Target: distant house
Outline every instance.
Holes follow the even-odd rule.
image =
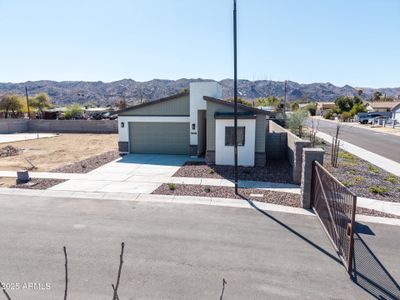
[[[400,101],[373,101],[368,104],[368,110],[376,112],[391,112],[392,114],[392,118],[398,120],[400,123]]]
[[[319,115],[323,115],[327,110],[334,109],[336,105],[335,104],[334,102],[317,102],[317,110],[316,114]]]
[[[118,117],[119,143],[119,151],[123,153],[186,154],[184,155],[199,156],[204,155],[208,164],[233,165],[234,137],[234,126],[233,103],[221,100],[222,92],[221,86],[215,82],[191,83],[189,91],[168,97],[133,106],[119,112]],[[265,166],[266,160],[266,136],[268,111],[238,104],[238,155],[239,165],[246,166]]]

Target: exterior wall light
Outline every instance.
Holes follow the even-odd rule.
[[[192,130],[195,130],[195,124],[193,122],[192,126]]]
[[[124,128],[124,122],[121,122],[121,128]]]

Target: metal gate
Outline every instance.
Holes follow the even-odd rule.
[[[314,161],[312,176],[312,207],[322,225],[337,253],[343,262],[349,274],[352,272],[352,264],[354,248],[354,238],[355,216],[357,196],[353,193],[328,172],[320,163]]]

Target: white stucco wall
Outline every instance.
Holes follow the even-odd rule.
[[[222,88],[220,84],[216,82],[195,82],[190,84],[190,127],[191,125],[190,132],[190,145],[198,145],[198,110],[206,110],[206,102],[202,97],[207,96],[217,98],[222,98]],[[195,130],[192,130],[192,124],[195,124]]]
[[[161,123],[166,122],[179,123],[181,122],[186,123],[190,121],[190,117],[176,117],[164,116],[166,117],[158,116],[119,116],[118,119],[118,125],[119,141],[122,142],[129,142],[129,122],[157,122]],[[122,129],[121,123],[123,122],[124,123],[124,127]]]
[[[234,165],[234,146],[225,146],[225,127],[230,126],[234,126],[234,122],[232,119],[227,120],[223,119],[216,120],[215,153],[216,164],[223,165]],[[238,122],[238,126],[245,127],[245,146],[238,146],[238,164],[242,166],[254,166],[255,158],[255,135],[256,119],[246,120],[239,119]]]
[[[393,117],[393,118],[397,120],[399,123],[400,121],[400,108],[398,108],[395,112],[394,110]]]

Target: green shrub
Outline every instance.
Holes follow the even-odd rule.
[[[400,187],[397,187],[396,189],[399,193],[400,191]]]
[[[356,156],[347,152],[341,152],[343,151],[339,152],[338,157],[344,159],[352,160],[356,160],[357,158]]]
[[[393,184],[397,184],[399,182],[397,176],[393,175],[395,174],[391,174],[386,178],[385,179],[385,180],[392,183]]]
[[[388,193],[389,189],[387,187],[383,186],[373,186],[369,188],[369,191],[375,194],[384,195]]]
[[[212,190],[208,187],[206,187],[205,190],[206,193],[210,193],[211,191]]]
[[[361,182],[365,181],[365,178],[361,176],[357,176],[353,179],[358,182]]]
[[[347,187],[350,187],[354,185],[351,181],[343,181],[342,184]]]
[[[355,170],[351,169],[352,170],[348,170],[347,172],[352,175],[356,175],[357,173]]]
[[[216,172],[212,169],[210,170],[209,171],[210,174],[214,174]]]
[[[176,190],[176,184],[172,183],[168,183],[169,190],[173,191]]]
[[[330,109],[328,110],[323,114],[323,118],[326,119],[332,119],[333,115],[333,110]]]
[[[378,174],[380,172],[378,168],[371,164],[368,164],[368,167],[369,171],[374,172],[372,173]]]
[[[342,112],[341,115],[341,119],[344,121],[349,121],[352,117],[351,113],[349,112]]]

